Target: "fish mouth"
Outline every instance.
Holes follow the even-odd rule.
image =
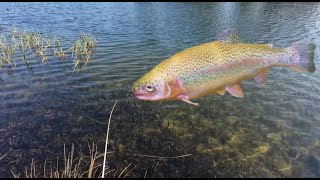
[[[137,91],[133,91],[133,93],[135,97],[136,98],[140,100],[144,100],[145,99],[144,96],[145,94],[141,92]]]
[[[134,97],[139,100],[152,101],[152,97],[149,96],[149,94],[140,90],[135,90],[137,91],[133,91]]]

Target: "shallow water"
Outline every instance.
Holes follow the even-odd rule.
[[[18,64],[12,75],[8,75],[1,69],[0,110],[0,156],[7,155],[0,159],[0,177],[12,176],[11,171],[24,174],[24,167],[30,165],[33,158],[39,165],[46,160],[54,162],[56,156],[63,157],[63,145],[70,147],[73,143],[76,149],[83,152],[87,151],[88,144],[95,142],[102,153],[104,146],[107,121],[114,102],[119,101],[113,113],[109,137],[111,144],[109,148],[118,153],[108,156],[108,168],[113,169],[122,169],[130,164],[133,168],[127,177],[320,177],[320,77],[319,70],[312,74],[301,74],[285,68],[274,68],[269,71],[269,80],[265,86],[259,86],[251,80],[243,82],[245,98],[241,99],[235,98],[227,94],[223,96],[214,95],[197,99],[201,106],[197,107],[178,101],[162,102],[145,102],[134,99],[130,91],[133,82],[163,60],[172,55],[186,48],[217,39],[221,32],[229,28],[236,28],[246,43],[270,43],[277,47],[286,47],[297,41],[313,42],[318,46],[320,42],[320,3],[188,3],[0,3],[0,35],[10,33],[12,26],[28,31],[36,30],[40,32],[65,38],[65,45],[69,47],[81,31],[93,34],[97,40],[97,49],[88,67],[79,73],[73,73],[71,59],[64,62],[50,56],[48,64],[41,64],[39,59],[31,56],[32,72],[22,63]],[[315,65],[319,68],[319,48],[315,50]],[[176,157],[178,158],[152,158],[148,156]]]

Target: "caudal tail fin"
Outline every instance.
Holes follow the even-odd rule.
[[[314,51],[316,47],[314,44],[295,44],[287,48],[287,50],[290,55],[290,67],[295,70],[299,72],[309,72],[311,73],[315,71],[316,69],[314,62]]]

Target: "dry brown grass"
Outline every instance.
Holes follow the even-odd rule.
[[[89,146],[90,155],[87,157],[81,154],[78,157],[74,158],[74,145],[72,144],[70,152],[68,152],[64,144],[64,161],[63,168],[59,167],[59,162],[57,157],[56,166],[54,167],[51,165],[49,168],[47,165],[47,161],[44,162],[43,170],[38,169],[35,161],[32,159],[30,166],[26,167],[25,168],[24,176],[19,173],[14,173],[16,172],[11,171],[14,178],[22,178],[20,177],[27,178],[89,178],[96,177],[97,171],[102,165],[97,163],[97,159],[103,156],[103,154],[98,155],[97,147],[93,142],[92,146]],[[89,157],[90,164],[87,168],[87,170],[82,170],[83,161],[88,159]]]

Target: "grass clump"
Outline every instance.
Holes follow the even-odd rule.
[[[81,32],[81,34],[79,38],[74,42],[71,48],[72,54],[73,57],[74,55],[74,70],[80,70],[84,67],[86,66],[90,59],[91,54],[95,51],[96,47],[96,39],[92,36]]]
[[[68,154],[66,148],[64,144],[64,152],[63,165],[59,164],[58,157],[54,166],[52,162],[48,167],[47,163],[47,159],[44,163],[43,167],[40,169],[36,163],[33,158],[29,167],[25,167],[25,171],[23,174],[14,172],[11,169],[11,172],[14,178],[22,178],[20,177],[27,178],[89,178],[96,177],[98,169],[101,169],[101,164],[97,162],[97,158],[98,159],[104,155],[102,154],[98,154],[97,146],[95,146],[93,142],[92,146],[89,145],[90,156],[85,156],[81,154],[77,157],[75,157],[74,152],[74,145],[72,144],[70,152]]]

